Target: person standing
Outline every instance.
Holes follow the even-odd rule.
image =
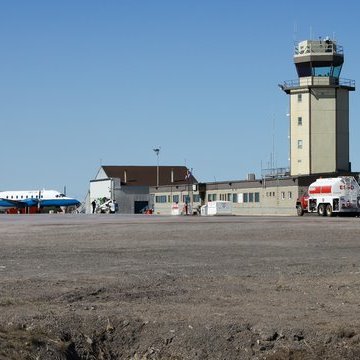
[[[91,204],[92,204],[92,212],[94,215],[96,208],[96,202],[94,199]]]

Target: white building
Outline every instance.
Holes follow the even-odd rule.
[[[86,201],[86,213],[92,213],[92,205],[93,200],[99,206],[108,200],[115,201],[118,209],[117,212],[125,214],[142,213],[145,209],[153,207],[153,198],[150,194],[149,190],[151,186],[172,184],[175,186],[185,184],[189,181],[196,182],[192,175],[187,179],[189,172],[185,166],[101,166],[95,178],[90,181],[89,192]]]

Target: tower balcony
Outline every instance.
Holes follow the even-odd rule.
[[[287,93],[290,93],[291,90],[313,87],[332,87],[345,88],[350,91],[355,91],[355,80],[340,78],[332,77],[310,76],[308,77],[303,77],[293,80],[284,81],[283,84],[279,84],[280,88]]]

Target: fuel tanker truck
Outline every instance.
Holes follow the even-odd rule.
[[[298,199],[297,200],[296,207],[298,216],[302,216],[305,212],[312,213],[316,212],[321,216],[331,216],[335,214],[350,214],[354,216],[360,216],[360,187],[354,176],[341,176],[336,178],[320,178],[310,185],[307,193]]]

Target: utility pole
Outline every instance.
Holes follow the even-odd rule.
[[[155,153],[157,157],[157,187],[159,187],[159,155],[161,147],[156,147],[158,148],[154,148],[153,150]]]

